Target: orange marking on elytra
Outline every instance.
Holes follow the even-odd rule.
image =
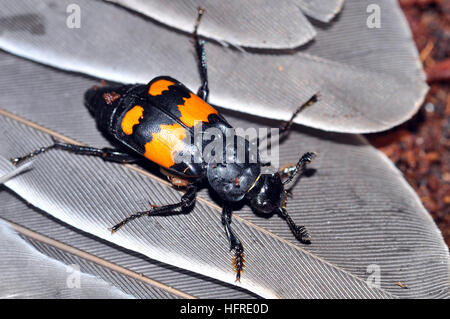
[[[176,84],[174,82],[162,79],[151,84],[147,93],[153,96],[161,95],[163,91],[169,90],[169,86]]]
[[[145,144],[145,151],[144,156],[150,160],[164,167],[169,168],[175,164],[174,156],[176,152],[182,151],[185,145],[184,144],[183,139],[186,138],[186,131],[181,125],[177,124],[171,125],[160,125],[160,131],[152,134],[152,140]]]
[[[181,114],[180,120],[187,126],[192,127],[199,121],[208,122],[208,116],[211,114],[218,114],[218,111],[211,106],[199,97],[190,92],[190,98],[183,98],[185,104],[178,105],[178,108]]]
[[[122,131],[127,135],[131,135],[133,132],[133,126],[139,124],[140,119],[142,119],[144,110],[141,106],[137,105],[136,105],[125,114],[122,120],[121,125]]]

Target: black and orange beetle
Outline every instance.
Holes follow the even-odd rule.
[[[85,95],[85,104],[95,118],[99,129],[123,147],[117,149],[107,148],[100,149],[55,141],[53,145],[41,148],[25,156],[12,159],[15,166],[26,159],[51,149],[58,149],[72,152],[77,154],[99,156],[105,160],[126,163],[132,163],[145,159],[153,161],[165,169],[173,185],[186,187],[187,191],[178,203],[162,206],[152,206],[150,210],[133,214],[111,228],[113,233],[131,220],[144,216],[163,214],[180,208],[182,213],[193,206],[198,189],[206,182],[223,200],[222,222],[230,244],[230,250],[234,250],[233,264],[236,272],[236,280],[239,281],[244,267],[244,252],[243,245],[231,228],[232,204],[244,200],[257,212],[263,214],[277,213],[287,222],[295,237],[303,243],[310,243],[310,235],[304,226],[297,226],[287,212],[285,207],[287,196],[285,185],[315,157],[315,153],[308,152],[301,157],[297,164],[272,174],[262,174],[262,168],[265,164],[261,162],[258,151],[254,154],[250,154],[250,142],[243,138],[235,137],[249,159],[253,155],[253,161],[238,160],[237,144],[233,144],[234,152],[226,152],[227,145],[223,147],[222,162],[210,160],[203,155],[203,149],[212,141],[207,138],[201,139],[200,146],[187,137],[192,136],[197,125],[201,125],[200,133],[204,134],[210,128],[216,129],[224,136],[234,132],[232,126],[220,115],[218,111],[207,103],[209,93],[204,42],[199,40],[197,31],[204,9],[199,9],[194,32],[195,46],[199,62],[199,67],[202,84],[196,95],[175,79],[165,76],[158,77],[146,84],[95,87],[88,90]],[[293,123],[294,117],[305,107],[317,101],[316,94],[295,111],[289,122],[281,126],[281,133],[288,133]]]

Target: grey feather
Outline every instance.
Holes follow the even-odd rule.
[[[346,2],[345,9],[329,27],[317,25],[317,40],[301,50],[271,54],[265,51],[249,53],[230,49],[210,43],[206,44],[211,91],[210,102],[229,109],[275,119],[287,119],[297,106],[317,92],[321,93],[321,100],[314,107],[306,110],[295,119],[297,123],[325,130],[358,133],[385,130],[401,123],[409,118],[417,111],[427,90],[416,50],[411,40],[411,34],[397,4],[391,1],[382,0],[374,1],[382,7],[382,29],[369,29],[366,24],[367,16],[367,3],[354,0]],[[63,69],[89,74],[101,78],[123,82],[147,82],[155,76],[163,74],[170,75],[180,80],[194,90],[200,84],[191,37],[160,26],[116,6],[96,1],[80,1],[82,25],[80,29],[71,29],[66,26],[67,14],[65,10],[70,1],[51,2],[43,0],[38,6],[33,2],[22,1],[19,6],[16,1],[7,1],[3,6],[1,15],[0,47],[15,54]],[[98,19],[97,12],[102,12],[103,19]]]
[[[2,205],[0,212],[0,217],[28,229],[33,232],[41,234],[63,245],[75,248],[99,258],[100,262],[93,262],[74,254],[70,254],[54,245],[50,245],[38,240],[26,238],[40,251],[49,256],[69,264],[77,264],[81,271],[93,274],[104,279],[128,294],[138,298],[172,298],[189,297],[222,299],[235,298],[255,298],[255,295],[249,292],[176,267],[165,264],[108,242],[102,241],[95,237],[72,227],[29,205],[9,191],[1,191],[0,196],[0,201]],[[147,278],[165,285],[167,289],[162,289],[152,284]],[[107,263],[111,263],[122,268],[119,269],[108,267]],[[130,277],[127,271],[141,275]]]
[[[317,170],[315,174],[301,180],[294,188],[287,207],[295,220],[309,227],[313,235],[313,245],[306,247],[294,240],[286,224],[275,216],[266,219],[255,216],[246,206],[235,214],[233,224],[245,246],[248,264],[236,296],[246,295],[243,288],[265,297],[317,298],[322,297],[386,298],[399,297],[448,297],[448,250],[438,230],[414,193],[390,162],[358,136],[325,133],[298,127],[280,149],[280,159],[295,162],[302,151],[319,151],[319,158],[311,167]],[[133,261],[122,251],[128,248],[166,264],[174,265],[165,279],[162,270],[138,263],[149,275],[169,284],[171,275],[177,272],[179,289],[193,292],[205,289],[201,297],[219,295],[234,285],[234,275],[229,266],[230,255],[220,221],[220,208],[212,201],[207,191],[201,193],[194,210],[190,215],[139,219],[112,237],[106,228],[134,211],[148,208],[149,204],[164,204],[177,201],[181,195],[156,176],[135,167],[106,163],[100,160],[54,151],[37,157],[33,169],[8,181],[6,185],[32,204],[68,225],[51,232],[52,224],[30,217],[29,226],[42,226],[49,236],[61,241],[66,229],[78,228],[91,236],[89,240],[69,235],[67,241],[107,260],[118,262],[124,257],[123,267],[133,269]],[[248,112],[283,118],[281,108],[265,94],[272,91],[263,85],[273,84],[279,90],[289,77],[298,78],[293,66],[298,67],[327,91],[320,106],[333,114],[332,119],[311,109],[300,120],[325,129],[335,129],[341,125],[348,131],[375,130],[403,120],[414,111],[424,92],[423,76],[404,21],[395,3],[391,15],[385,12],[384,28],[372,37],[357,18],[366,4],[356,1],[348,1],[345,9],[328,31],[318,28],[318,39],[304,51],[313,52],[320,58],[310,58],[303,54],[268,56],[261,54],[235,53],[213,45],[207,46],[213,90],[217,104],[242,110],[242,103],[250,105]],[[127,82],[148,81],[153,75],[166,73],[178,77],[192,87],[197,85],[195,59],[184,60],[191,45],[188,38],[152,25],[114,7],[95,2],[81,3],[86,29],[75,30],[56,27],[65,22],[64,2],[47,7],[45,2],[32,6],[10,7],[11,1],[5,9],[29,14],[21,16],[1,16],[0,45],[20,55],[59,67]],[[58,71],[0,53],[0,90],[1,152],[0,176],[12,169],[7,159],[51,143],[50,135],[98,146],[109,144],[95,127],[94,121],[82,105],[82,92],[96,81]],[[278,123],[227,112],[231,123],[241,127],[258,126],[278,126]],[[90,271],[122,288],[125,279],[102,268],[88,267]],[[361,51],[364,43],[387,48],[384,44],[387,33],[393,40],[389,45],[397,63],[387,60],[389,50],[383,49],[377,57],[372,47]],[[275,101],[284,104],[290,90],[305,98],[316,89],[313,84],[307,88],[293,86]],[[95,29],[101,34],[124,34],[129,26],[134,28],[123,40],[120,48],[109,38],[95,38]],[[39,250],[63,260],[74,260],[61,251],[30,240]],[[133,295],[143,297],[151,295],[151,289],[136,281],[129,286]],[[102,7],[111,19],[95,25],[88,17]],[[142,34],[149,34],[149,29],[165,36],[162,42],[142,43]],[[380,270],[380,286],[372,288],[367,283],[375,266]],[[264,66],[284,66],[283,76],[266,77],[271,74]],[[118,255],[103,246],[110,240],[122,250]],[[392,105],[385,107],[376,94],[389,95],[395,88],[397,92],[383,101]],[[339,96],[334,109],[325,107],[333,95]],[[350,55],[345,45],[348,34],[355,49]],[[351,76],[355,77],[362,93],[352,87]],[[28,223],[3,209],[4,216]],[[228,92],[219,90],[238,79]],[[398,281],[408,284],[409,289],[402,289],[396,285]],[[215,277],[214,285],[198,281]],[[379,1],[386,9],[393,6],[390,2]],[[252,104],[254,97],[249,91],[263,98]],[[231,64],[237,71],[223,73]],[[159,45],[159,54],[149,54]],[[299,57],[309,61],[297,65]],[[277,105],[277,115],[269,108]],[[408,77],[412,84],[401,83]],[[211,68],[211,58],[218,64]],[[36,210],[23,210],[32,215]],[[249,75],[255,80],[252,88]],[[354,121],[344,120],[347,114]]]
[[[88,158],[70,159],[71,155],[55,152],[45,154],[37,169],[10,181],[5,184],[32,204],[48,212],[57,218],[75,227],[116,244],[169,264],[229,283],[234,283],[234,274],[230,266],[231,256],[220,222],[220,211],[201,201],[197,202],[195,210],[189,215],[177,215],[159,219],[140,220],[113,235],[107,229],[125,217],[131,212],[145,209],[147,201],[158,205],[176,201],[179,196],[178,192],[165,185],[138,175],[134,172],[127,176],[127,169],[118,167],[104,175],[101,168],[104,164]],[[233,224],[246,244],[247,258],[246,280],[242,280],[241,286],[264,297],[317,297],[385,297],[390,295],[376,289],[368,289],[365,282],[338,268],[304,252],[301,248],[277,239],[274,235],[259,231],[236,216]],[[152,189],[151,193],[145,196],[130,193],[129,181],[133,181],[141,189]],[[22,137],[26,136],[32,144],[50,142],[42,137],[33,141],[32,135],[41,135],[32,130],[25,136],[23,131],[19,133]],[[328,277],[332,274],[338,285],[346,287],[338,292],[334,290],[330,291]],[[290,281],[303,282],[308,277],[316,282],[307,285],[289,286]],[[299,267],[289,267],[285,260],[295,261]],[[77,171],[77,176],[70,176],[64,172]],[[263,269],[259,268],[270,260],[270,267]],[[108,183],[110,192],[103,191]],[[317,269],[324,270],[321,274],[317,274]],[[11,128],[6,121],[1,123]],[[14,126],[16,133],[18,127]]]
[[[310,0],[294,0],[293,2],[297,4],[302,10],[302,12],[311,17],[322,22],[330,22],[341,10],[344,4],[344,0],[324,0],[320,1]]]
[[[389,161],[360,137],[342,134],[332,134],[297,128],[280,148],[280,160],[294,162],[302,151],[317,151],[320,157],[310,166],[317,171],[313,176],[303,179],[295,186],[287,207],[295,220],[309,227],[313,236],[313,245],[305,247],[295,241],[285,223],[276,216],[266,219],[256,216],[246,207],[235,214],[233,224],[246,248],[247,266],[240,287],[265,297],[316,298],[321,297],[377,298],[386,297],[447,297],[448,269],[448,251],[438,230],[412,190]],[[99,159],[74,155],[59,151],[44,153],[35,159],[33,169],[7,182],[6,186],[37,207],[68,224],[119,246],[133,250],[157,260],[234,286],[234,275],[229,264],[231,258],[220,220],[220,208],[211,200],[207,191],[201,193],[194,210],[191,214],[138,219],[112,236],[107,228],[131,213],[149,208],[149,204],[175,203],[181,195],[160,178],[132,166],[106,163]],[[95,81],[83,77],[54,70],[13,57],[15,67],[7,79],[13,79],[16,87],[28,87],[34,102],[18,91],[4,80],[0,86],[8,89],[0,95],[2,134],[1,155],[5,158],[22,155],[38,147],[51,144],[49,134],[59,134],[90,145],[102,146],[107,144],[82,103],[83,91]],[[262,126],[277,127],[276,122],[225,113],[230,122],[238,127]],[[371,264],[381,268],[380,288],[369,288],[366,282],[370,276]],[[402,289],[394,284],[399,281],[407,283],[410,289]],[[46,86],[34,91],[34,83],[46,82]],[[11,165],[2,160],[2,172]]]
[[[100,279],[91,275],[81,272],[72,266],[46,256],[39,252],[32,246],[21,238],[8,224],[0,220],[0,269],[1,273],[0,288],[0,298],[106,298],[110,299],[121,298],[131,298],[131,296],[124,293],[115,287]]]
[[[314,38],[315,34],[314,29],[295,2],[284,0],[280,0],[276,2],[264,0],[256,0],[249,2],[230,0],[225,2],[212,0],[185,0],[181,1],[145,0],[107,0],[143,14],[169,26],[188,33],[193,33],[195,18],[198,6],[207,9],[207,15],[205,15],[199,28],[199,34],[222,43],[229,43],[235,46],[278,49],[283,48],[294,48],[304,44]],[[305,1],[299,1],[302,5]]]

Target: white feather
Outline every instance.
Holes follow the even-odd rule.
[[[10,172],[6,173],[2,176],[0,176],[0,185],[6,182],[17,175],[25,171],[31,167],[32,165],[32,161],[30,161],[26,163],[17,168],[11,167],[13,168]]]
[[[1,276],[0,285],[0,299],[11,298],[102,298],[133,298],[115,287],[100,279],[88,274],[81,272],[73,267],[77,265],[66,265],[59,261],[48,257],[39,252],[22,238],[4,221],[0,219],[0,272]]]

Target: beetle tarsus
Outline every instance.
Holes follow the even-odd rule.
[[[236,273],[236,282],[240,282],[241,274],[243,273],[245,266],[244,250],[241,244],[238,245],[238,246],[234,248],[235,254],[233,258],[232,263],[233,268]]]
[[[311,236],[305,226],[297,226],[288,213],[285,208],[280,208],[278,212],[283,219],[285,219],[288,225],[296,239],[305,244],[310,244],[311,242]]]
[[[241,274],[245,266],[244,251],[242,244],[236,236],[231,228],[231,224],[232,210],[230,206],[226,205],[222,209],[222,224],[224,225],[226,234],[229,241],[230,247],[230,251],[234,251],[234,255],[232,261],[232,266],[236,274],[236,281],[240,283]]]
[[[293,232],[296,239],[302,242],[302,243],[309,244],[311,243],[311,236],[305,226],[296,226],[295,224],[295,228]]]

